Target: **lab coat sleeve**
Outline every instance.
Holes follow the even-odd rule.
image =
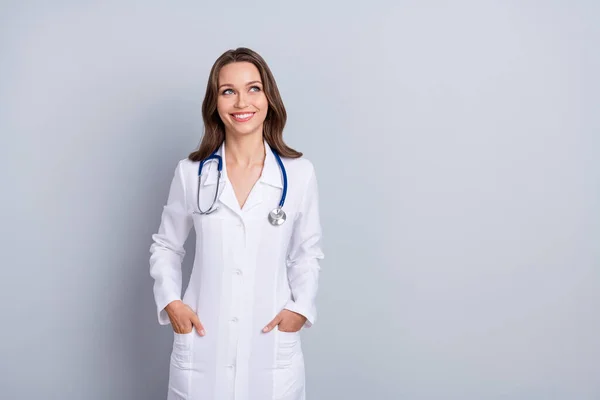
[[[317,183],[314,168],[312,170],[293,230],[287,262],[288,277],[293,299],[288,301],[285,308],[307,317],[305,327],[310,327],[315,323],[317,315],[315,300],[317,293],[320,268],[320,262],[324,257],[321,247],[321,240],[322,234],[320,220]]]
[[[191,229],[193,222],[191,215],[187,213],[186,200],[186,190],[182,167],[182,160],[177,165],[171,184],[166,205],[164,205],[158,232],[151,236],[153,241],[150,248],[150,274],[154,281],[153,291],[157,310],[159,325],[166,325],[171,322],[164,308],[171,302],[175,300],[181,300],[182,286],[182,276],[181,265],[185,254],[184,245]]]

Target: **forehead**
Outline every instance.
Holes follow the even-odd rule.
[[[233,62],[235,63],[230,63],[221,68],[218,79],[219,85],[224,84],[245,84],[246,82],[257,81],[261,81],[260,73],[257,67],[253,64],[249,62]]]

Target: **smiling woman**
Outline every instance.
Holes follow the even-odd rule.
[[[262,125],[264,140],[282,156],[290,158],[302,157],[302,153],[288,147],[284,142],[282,137],[287,118],[287,114],[274,77],[266,62],[258,53],[246,48],[239,48],[224,53],[215,62],[210,72],[202,108],[204,127],[204,134],[199,149],[190,154],[189,159],[193,161],[200,161],[205,159],[221,145],[225,139],[226,126],[230,128],[235,120],[233,114],[252,113],[253,125],[243,128],[242,132],[255,132]],[[242,123],[249,115],[242,115]]]
[[[221,70],[219,74],[219,82],[224,82],[219,85],[219,93],[217,104],[218,113],[226,128],[234,131],[238,134],[251,134],[262,128],[262,122],[266,119],[268,107],[268,101],[262,90],[262,84],[258,68],[249,62],[238,62],[225,65]]]
[[[169,378],[168,399],[279,400],[305,400],[305,366],[299,330],[313,326],[316,318],[315,302],[322,252],[317,183],[313,164],[284,143],[282,136],[286,120],[286,112],[273,76],[263,58],[246,47],[224,52],[212,67],[202,108],[205,130],[200,147],[177,165],[158,231],[152,238],[150,265],[159,324],[172,324],[174,335]],[[184,246],[192,226],[196,232],[196,255],[189,284],[182,297],[181,263],[185,254]]]

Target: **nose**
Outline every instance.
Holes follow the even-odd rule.
[[[240,92],[237,97],[236,99],[235,106],[237,108],[245,108],[247,104],[246,94],[242,92]]]

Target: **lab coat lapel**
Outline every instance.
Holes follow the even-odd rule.
[[[224,183],[224,187],[220,198],[220,202],[229,208],[234,212],[239,215],[241,215],[241,210],[232,186],[230,182],[227,179]]]
[[[265,140],[266,155],[262,175],[261,173],[260,182],[263,184],[278,188],[283,190],[283,181],[282,172],[278,163],[276,159],[273,151]]]
[[[238,215],[241,215],[241,210],[231,183],[228,177],[226,163],[226,153],[225,142],[222,143],[220,152],[221,154],[223,164],[222,169],[222,176],[224,180],[224,186],[222,194],[221,192],[220,202],[229,208]]]
[[[244,206],[244,212],[250,211],[253,208],[262,203],[265,198],[268,187],[271,186],[278,188],[283,188],[281,173],[279,166],[271,148],[265,140],[264,144],[266,153],[263,168],[261,175],[254,186]],[[278,204],[273,204],[274,209]]]
[[[249,211],[256,206],[262,203],[263,199],[263,188],[259,181],[257,181],[254,186],[250,192],[248,197],[244,205],[243,209],[244,213]]]
[[[241,210],[232,186],[228,178],[226,164],[226,157],[225,144],[224,142],[216,153],[222,157],[222,173],[219,182],[219,194],[218,201],[230,209],[235,213],[239,215],[241,214]],[[208,174],[204,182],[204,186],[209,186],[216,185],[218,173],[216,172],[217,166],[217,162],[211,162],[208,170]],[[209,192],[214,194],[214,189]]]
[[[252,189],[244,205],[243,210],[240,207],[233,188],[227,174],[226,153],[225,143],[223,143],[217,153],[222,157],[222,175],[219,183],[221,187],[220,192],[219,201],[241,217],[242,212],[247,212],[262,203],[265,197],[265,192],[269,187],[274,187],[279,189],[279,197],[283,188],[283,180],[280,168],[273,152],[266,141],[264,143],[266,155],[261,175]],[[213,161],[210,165],[209,173],[205,181],[204,185],[216,185],[217,175],[212,169],[216,169],[217,163]],[[274,209],[278,204],[273,204]]]

